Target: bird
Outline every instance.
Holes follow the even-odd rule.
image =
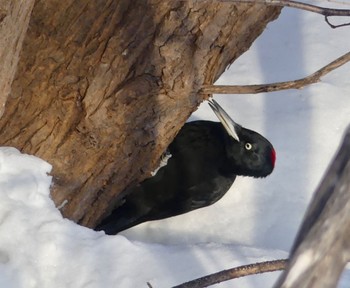
[[[154,175],[139,184],[127,194],[121,202],[94,230],[103,231],[109,235],[113,235],[144,222],[164,219],[186,213],[190,211],[211,205],[221,199],[231,187],[237,176],[248,176],[258,178],[267,177],[275,168],[276,154],[274,147],[266,138],[254,131],[245,128],[235,122],[215,100],[208,100],[209,105],[220,121],[216,122],[204,120],[193,121],[185,123],[168,148],[164,155],[161,167],[155,171]]]

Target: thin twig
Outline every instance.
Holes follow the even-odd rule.
[[[328,25],[332,28],[337,28],[350,25],[350,22],[342,24],[336,25],[330,23],[328,18],[332,16],[341,16],[350,17],[350,9],[339,9],[329,8],[318,6],[297,1],[287,0],[216,0],[222,2],[232,2],[251,3],[255,3],[267,5],[272,6],[279,6],[288,7],[292,8],[299,9],[315,13],[325,16],[325,20]]]
[[[225,270],[212,274],[190,281],[173,287],[174,288],[199,288],[206,287],[225,281],[245,276],[262,273],[283,270],[285,269],[288,261],[288,259],[282,259],[276,260],[263,262],[241,266],[226,270]]]
[[[254,94],[266,92],[271,92],[289,89],[300,89],[308,85],[313,84],[319,82],[321,77],[325,76],[325,75],[341,66],[350,61],[350,52],[348,52],[322,68],[307,77],[292,81],[280,82],[272,83],[268,84],[248,85],[204,85],[201,90],[202,93],[207,94]]]

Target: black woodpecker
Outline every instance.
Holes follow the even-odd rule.
[[[166,154],[166,165],[158,169],[154,176],[145,180],[134,188],[123,200],[121,205],[115,208],[110,215],[103,220],[95,229],[102,230],[111,235],[147,221],[163,219],[192,211],[196,209],[211,205],[221,199],[230,188],[237,176],[265,177],[273,171],[276,158],[276,153],[271,143],[265,138],[256,132],[245,128],[233,121],[219,104],[214,100],[209,100],[209,105],[221,122],[203,121],[194,121],[185,124],[168,148]]]

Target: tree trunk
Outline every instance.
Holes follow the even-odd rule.
[[[350,232],[350,125],[346,131],[344,139],[336,156],[332,162],[321,182],[308,208],[304,219],[292,249],[289,264],[286,270],[282,275],[274,287],[277,288],[331,288],[336,287],[342,272],[350,259],[350,246],[349,242]]]
[[[0,68],[0,116],[2,115],[6,101],[11,89],[11,85],[16,71],[23,40],[27,30],[30,17],[34,2],[34,0],[21,1],[19,0],[0,0]]]
[[[102,0],[98,1],[76,0],[36,0],[20,59],[17,76],[12,86],[12,93],[0,122],[1,144],[13,146],[24,152],[37,155],[53,165],[53,178],[52,197],[64,216],[92,228],[115,204],[119,196],[126,192],[128,188],[149,176],[158,164],[161,155],[189,116],[207,95],[198,94],[202,84],[212,84],[230,63],[246,51],[254,40],[263,30],[266,24],[278,16],[280,8],[248,4],[217,3],[213,1]]]

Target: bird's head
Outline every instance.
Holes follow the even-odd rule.
[[[209,100],[209,105],[219,119],[224,128],[227,133],[226,141],[225,145],[228,161],[225,165],[224,169],[228,172],[233,173],[237,175],[257,177],[267,177],[273,170],[275,165],[276,153],[271,143],[265,138],[257,132],[244,128],[232,120],[223,108],[214,100]]]

